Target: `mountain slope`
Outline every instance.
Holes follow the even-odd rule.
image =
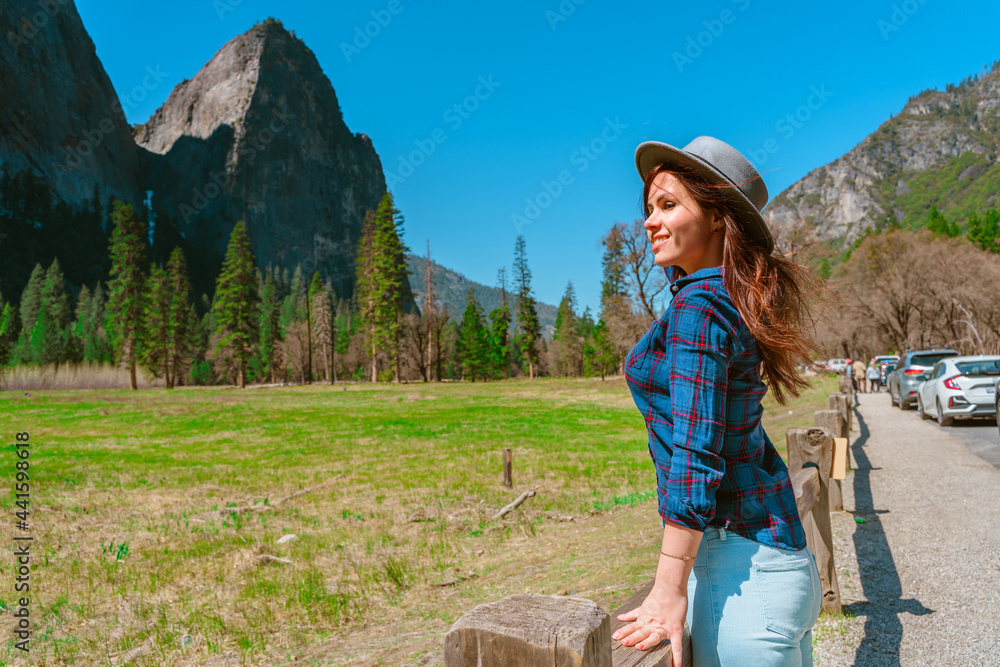
[[[26,171],[40,178],[55,199],[72,205],[85,203],[97,190],[102,203],[112,196],[139,206],[144,198],[140,151],[135,146],[120,103],[73,2],[53,2],[45,7],[31,0],[4,0],[0,13],[0,143],[0,163],[10,176]]]
[[[814,170],[775,197],[763,213],[780,242],[818,242],[840,249],[864,234],[867,229],[882,227],[891,215],[906,228],[921,227],[932,204],[951,219],[963,220],[972,212],[998,206],[997,196],[1000,186],[1000,63],[996,61],[991,68],[943,90],[926,90],[911,98],[902,110],[842,157]]]
[[[171,234],[173,228],[206,254],[204,261],[211,263],[222,256],[235,221],[245,221],[259,264],[292,267],[301,262],[307,274],[318,269],[330,277],[337,294],[347,297],[353,291],[355,247],[366,211],[376,208],[386,189],[381,164],[368,136],[352,134],[344,122],[334,90],[311,50],[277,21],[269,19],[226,43],[192,79],[181,82],[147,122],[135,128],[136,143],[152,152],[151,167],[154,186],[153,205],[158,229]]]
[[[455,321],[461,321],[466,302],[468,290],[471,286],[487,317],[492,310],[501,306],[502,296],[500,288],[486,286],[470,280],[462,275],[431,260],[431,280],[436,298],[441,301],[448,310],[450,318]],[[426,294],[427,274],[427,259],[413,254],[407,254],[407,269],[416,304],[421,307]],[[536,302],[536,307],[544,336],[551,339],[558,307],[552,305]],[[508,291],[508,303],[513,314],[515,297]]]

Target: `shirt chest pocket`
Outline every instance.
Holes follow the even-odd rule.
[[[631,350],[627,358],[627,364],[630,368],[637,369],[641,369],[654,351],[663,351],[663,338],[667,328],[665,323],[656,319],[650,329]]]

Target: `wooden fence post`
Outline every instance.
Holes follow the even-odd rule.
[[[505,667],[509,666],[612,667],[612,647],[610,616],[592,601],[580,598],[523,594],[517,594],[496,602],[479,605],[460,618],[444,638],[445,667]]]
[[[850,437],[850,433],[852,426],[852,413],[849,398],[845,393],[833,393],[829,395],[829,409],[834,410],[838,410],[841,414],[845,423],[845,432],[835,437]]]
[[[848,379],[844,378],[839,380],[838,386],[839,388],[839,392],[849,396],[853,388],[853,383]]]
[[[641,652],[633,647],[622,646],[620,642],[614,642],[612,653],[613,667],[673,667],[673,660],[672,649],[669,641],[665,641],[657,646]],[[621,604],[613,615],[611,621],[611,630],[612,634],[629,623],[617,619],[618,613],[623,613],[639,607],[648,595],[655,583],[655,579],[651,579],[628,600]],[[686,624],[682,641],[682,653],[683,667],[693,667],[690,629]]]
[[[511,448],[505,448],[503,455],[503,472],[504,478],[503,483],[505,487],[512,488],[513,484],[512,479],[512,452]]]
[[[846,424],[839,410],[826,410],[814,412],[814,422],[816,426],[825,429],[831,438],[846,436]],[[830,479],[829,508],[832,511],[843,511],[843,505],[841,481]],[[828,476],[831,470],[824,471]]]
[[[815,428],[788,429],[786,437],[789,467],[800,510],[800,516],[809,547],[816,558],[823,589],[823,610],[832,614],[842,614],[842,606],[834,559],[832,529],[829,510],[830,471],[833,453],[833,437],[823,429]],[[815,500],[809,509],[807,496],[815,493]],[[815,478],[809,468],[817,468]]]

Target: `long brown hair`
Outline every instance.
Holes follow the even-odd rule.
[[[818,276],[810,268],[793,262],[778,254],[768,254],[765,248],[748,234],[741,221],[747,214],[727,190],[736,186],[713,184],[697,173],[684,167],[660,165],[650,170],[644,181],[642,208],[644,217],[648,217],[647,203],[652,182],[661,173],[671,173],[685,186],[704,213],[716,211],[724,222],[723,280],[734,305],[756,340],[762,359],[762,376],[780,404],[785,404],[788,395],[797,396],[810,384],[797,370],[797,364],[809,364],[817,346],[806,331],[813,322],[809,300],[819,284]]]

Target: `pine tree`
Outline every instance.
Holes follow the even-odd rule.
[[[315,315],[313,311],[316,296],[324,292],[323,282],[318,270],[314,274],[308,288],[306,303],[307,345],[307,382],[312,382],[312,375],[313,361],[312,357],[314,344],[314,332],[316,324]],[[326,314],[330,314],[327,309]]]
[[[377,356],[380,349],[385,350],[393,367],[394,381],[401,381],[401,361],[400,336],[402,325],[402,308],[407,279],[405,255],[407,249],[402,240],[402,218],[395,207],[391,193],[386,193],[370,221],[367,216],[362,232],[357,261],[357,295],[366,329],[369,335],[368,346],[371,352],[372,364],[372,382],[378,382]]]
[[[355,295],[358,305],[359,315],[365,327],[367,342],[366,348],[370,351],[371,363],[371,381],[376,383],[378,374],[377,353],[376,314],[379,303],[376,275],[376,228],[375,213],[369,210],[363,221],[356,260],[356,279]]]
[[[71,354],[67,354],[67,360],[78,363],[86,361],[85,357],[86,333],[85,320],[92,303],[92,294],[85,283],[78,294],[74,311],[72,325],[65,330],[67,338],[67,349],[72,346]]]
[[[76,306],[74,313],[74,326],[83,338],[83,326],[85,322],[87,314],[91,306],[92,295],[88,286],[85,283],[81,288],[80,292],[77,297]]]
[[[334,332],[332,308],[329,288],[321,281],[319,273],[316,271],[310,289],[313,338],[318,349],[324,366],[324,372],[327,382],[333,383],[332,373],[333,361]]]
[[[72,314],[64,276],[60,266],[58,258],[55,258],[46,273],[41,292],[42,302],[46,307],[53,322],[61,329],[70,325],[72,318]]]
[[[96,287],[91,293],[88,305],[82,316],[81,339],[83,343],[83,357],[85,361],[95,363],[110,362],[114,356],[107,340],[105,328],[106,320],[106,300],[103,288],[99,281]]]
[[[267,274],[261,294],[260,340],[259,355],[261,362],[261,377],[268,377],[270,383],[274,383],[275,371],[280,364],[279,344],[282,340],[281,313],[278,297],[278,290],[273,272]]]
[[[582,341],[579,335],[580,323],[575,311],[575,292],[571,281],[569,282],[560,303],[557,313],[553,341],[558,343],[558,363],[560,372],[565,375],[578,375],[583,371],[582,352]]]
[[[62,360],[63,352],[61,344],[62,340],[62,333],[55,318],[50,315],[44,302],[39,311],[33,328],[30,334],[30,348],[32,352],[34,362],[40,365],[57,364]]]
[[[17,338],[20,327],[20,321],[18,309],[12,306],[11,303],[7,302],[0,313],[0,366],[7,366],[10,362],[12,349]]]
[[[110,252],[112,263],[109,286],[110,294],[107,307],[109,335],[116,360],[128,367],[130,374],[130,385],[133,390],[137,389],[136,369],[142,331],[143,295],[145,284],[145,226],[136,219],[131,205],[114,201],[113,228]]]
[[[425,291],[424,306],[421,315],[422,323],[426,332],[426,348],[420,351],[425,360],[423,364],[425,371],[423,380],[428,383],[434,373],[433,352],[435,334],[440,334],[440,329],[437,325],[438,311],[434,289],[430,248],[430,243],[428,239],[425,267]]]
[[[305,383],[310,381],[307,371],[309,351],[309,339],[311,335],[306,324],[309,318],[308,311],[308,283],[300,262],[296,267],[288,284],[288,289],[281,306],[280,324],[285,374],[289,375],[293,370],[298,373],[299,381]]]
[[[514,264],[513,269],[515,286],[517,290],[517,319],[519,331],[517,340],[522,356],[528,364],[529,372],[529,379],[534,379],[538,358],[538,351],[537,346],[541,337],[541,329],[535,305],[531,284],[531,273],[527,263],[524,236],[520,235],[516,239]]]
[[[46,273],[41,264],[36,264],[25,288],[22,292],[20,304],[20,318],[23,329],[30,332],[33,328],[42,304],[42,290]]]
[[[984,214],[983,227],[984,248],[991,252],[996,253],[1000,253],[1000,212],[995,208],[989,210]]]
[[[163,377],[168,387],[171,366],[169,326],[171,299],[169,291],[167,273],[162,267],[154,265],[151,269],[145,292],[144,307],[144,330],[141,338],[140,359],[143,366],[153,377]]]
[[[482,309],[476,297],[474,287],[468,289],[466,305],[460,326],[459,337],[457,343],[457,351],[462,370],[462,375],[474,382],[477,376],[485,379],[490,365],[488,332],[484,325]]]
[[[191,357],[194,340],[190,317],[192,305],[190,299],[190,282],[184,253],[179,247],[175,247],[170,256],[167,266],[167,283],[170,299],[167,324],[168,328],[169,354],[171,364],[168,377],[167,387],[172,388],[180,382],[183,376],[182,371],[188,364]]]
[[[625,268],[623,258],[623,244],[619,227],[616,225],[601,241],[604,251],[602,258],[602,269],[601,298],[602,302],[609,297],[627,296],[627,286],[625,276]]]
[[[587,340],[584,351],[585,374],[589,376],[600,374],[602,381],[608,373],[616,368],[618,357],[607,326],[603,320],[599,320],[595,326],[591,335]]]
[[[968,222],[967,239],[984,251],[996,253],[1000,251],[1000,246],[997,242],[997,238],[1000,234],[1000,228],[998,228],[998,221],[1000,215],[996,209],[990,209],[981,221],[975,212],[969,216]]]
[[[498,281],[501,292],[501,306],[490,313],[491,329],[490,333],[491,351],[491,363],[494,375],[509,378],[509,332],[511,317],[507,299],[507,289],[505,268],[501,267],[498,271]]]
[[[235,367],[238,386],[243,389],[246,385],[246,371],[248,362],[253,353],[257,334],[259,296],[255,272],[255,261],[245,226],[242,221],[238,221],[232,233],[216,288],[216,301],[213,308],[218,327],[222,334],[217,348]]]
[[[281,315],[281,328],[286,331],[295,323],[306,319],[305,303],[306,293],[307,288],[300,263],[296,267],[288,286],[288,290],[282,302]]]
[[[577,319],[577,334],[581,340],[585,340],[591,336],[595,327],[595,323],[589,305],[588,305],[583,312]]]
[[[24,311],[24,303],[28,301],[28,309],[34,312],[34,321],[28,333],[28,349],[25,357],[31,361],[40,365],[53,364],[57,365],[67,360],[68,353],[73,351],[73,342],[66,332],[72,316],[64,277],[59,264],[58,259],[54,259],[38,286],[37,282],[33,285],[29,282],[22,304]],[[43,311],[46,316],[44,322],[40,321]],[[35,303],[39,306],[35,312]],[[32,279],[37,275],[33,272]]]
[[[960,230],[956,222],[949,222],[944,215],[939,212],[935,205],[932,204],[926,228],[938,236],[954,237],[960,234]]]
[[[355,322],[359,317],[352,307],[352,302],[342,297],[337,300],[334,316],[333,382],[337,383],[337,354],[344,354],[348,352],[353,331],[357,329]]]

